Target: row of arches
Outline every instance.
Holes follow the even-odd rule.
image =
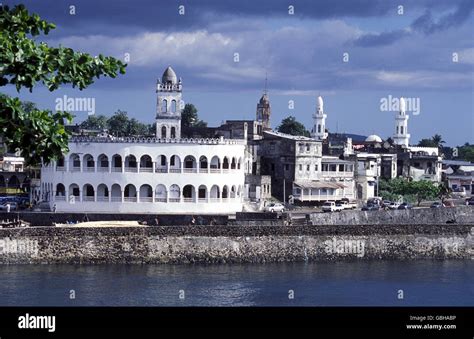
[[[203,202],[218,202],[222,200],[234,199],[242,197],[243,189],[242,185],[224,185],[221,187],[213,184],[210,188],[205,185],[196,186],[189,184],[182,187],[178,185],[174,184],[168,187],[163,184],[159,184],[154,187],[148,184],[144,184],[138,187],[132,184],[128,184],[122,187],[120,184],[114,184],[109,187],[105,184],[100,184],[95,187],[91,184],[87,183],[81,187],[75,183],[69,185],[66,192],[66,187],[63,183],[58,183],[55,188],[55,200],[59,201],[72,200],[76,201],[103,202]]]
[[[133,172],[182,172],[196,172],[199,170],[201,172],[216,172],[221,170],[241,170],[243,158],[223,156],[222,160],[219,156],[214,156],[209,159],[208,157],[203,155],[198,158],[191,155],[186,155],[183,159],[177,155],[172,155],[168,157],[165,155],[158,155],[154,160],[150,155],[145,154],[138,158],[134,155],[128,155],[123,158],[120,154],[115,154],[110,158],[105,154],[101,154],[95,158],[90,154],[85,154],[82,158],[76,153],[72,153],[69,157],[69,171],[84,171],[88,172],[101,171],[109,171],[109,167],[112,172],[120,172],[124,171]],[[56,170],[64,170],[66,165],[64,157],[57,160],[56,165]]]

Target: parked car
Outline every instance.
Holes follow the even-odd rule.
[[[342,205],[343,209],[355,209],[357,208],[357,204],[353,202],[346,201],[342,201],[340,204]]]
[[[383,200],[381,204],[381,207],[386,207],[388,208],[392,202],[388,200]]]
[[[452,196],[457,198],[461,198],[466,197],[466,191],[465,187],[457,187],[452,190]]]
[[[444,207],[442,203],[440,202],[433,202],[430,206],[430,208],[439,208]]]
[[[341,211],[345,208],[341,205],[343,204],[337,204],[334,202],[325,202],[322,206],[322,211],[325,212],[336,212]]]
[[[407,203],[403,203],[396,209],[401,210],[413,209],[412,208],[413,206],[411,204]]]
[[[271,213],[278,212],[282,212],[286,209],[285,208],[281,203],[268,203],[270,204],[266,205],[264,210],[267,212],[273,212]]]
[[[467,198],[465,204],[469,206],[469,205],[474,206],[474,197],[472,197],[468,199]]]
[[[361,210],[364,211],[375,211],[380,209],[380,206],[378,205],[373,204],[369,204],[364,206],[363,206]]]
[[[0,205],[0,210],[7,211],[8,207],[7,206],[9,203],[10,207],[10,211],[13,211],[18,209],[18,204],[15,202],[4,202],[4,203]]]
[[[401,205],[397,202],[391,202],[388,206],[389,209],[394,210],[399,209],[397,208]]]

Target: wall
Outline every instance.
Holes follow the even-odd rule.
[[[474,223],[474,206],[460,206],[451,208],[438,208],[434,209],[428,208],[407,210],[371,211],[345,211],[338,213],[312,213],[311,218],[313,225],[340,225],[344,224],[355,225],[365,225],[369,224],[373,225],[394,224],[412,224],[415,219],[417,224],[444,224],[454,220],[458,223]]]
[[[386,259],[404,260],[409,259],[474,259],[474,226],[448,225],[407,225],[377,226],[328,226],[314,227],[310,226],[272,227],[225,227],[197,226],[92,228],[70,227],[42,227],[19,229],[0,229],[0,264],[26,263],[177,263],[196,263],[265,262],[294,261],[320,261]]]

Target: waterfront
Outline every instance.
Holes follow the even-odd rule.
[[[474,260],[416,260],[412,261],[362,261],[323,263],[286,263],[226,265],[0,265],[0,306],[373,306],[472,306],[474,302]],[[399,290],[403,290],[404,298],[398,300]],[[290,290],[294,291],[294,299],[289,299]],[[72,289],[76,299],[70,299]]]

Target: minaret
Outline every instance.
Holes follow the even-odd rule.
[[[157,80],[157,100],[156,123],[156,137],[162,139],[179,139],[181,136],[181,116],[182,110],[181,106],[182,100],[182,83],[181,78],[178,79],[173,69],[169,66],[164,72],[161,81]]]
[[[256,120],[262,123],[262,126],[263,130],[271,130],[270,123],[271,109],[268,95],[267,90],[267,76],[265,79],[265,85],[264,92],[257,106],[256,116]]]
[[[395,118],[395,132],[393,136],[394,143],[398,145],[402,145],[409,146],[409,141],[410,135],[407,130],[409,117],[406,113],[406,104],[405,100],[402,96],[399,101],[399,111]]]
[[[321,96],[318,96],[317,101],[317,106],[316,113],[313,114],[314,125],[312,131],[311,136],[316,139],[321,140],[322,140],[326,139],[328,135],[325,130],[326,130],[325,121],[327,116],[324,112],[324,105],[323,100]]]

